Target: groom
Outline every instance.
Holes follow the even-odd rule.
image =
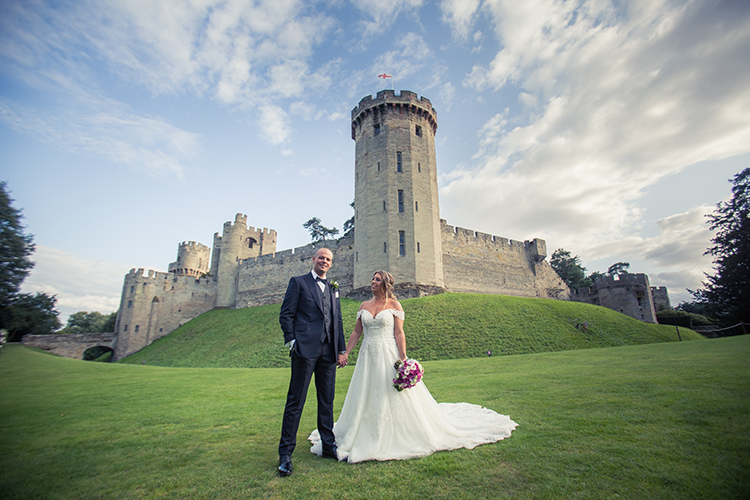
[[[311,377],[314,373],[317,396],[317,424],[323,447],[323,457],[338,459],[333,430],[333,408],[336,368],[346,366],[346,350],[338,293],[325,278],[332,264],[333,253],[327,248],[321,248],[316,251],[313,261],[313,269],[310,273],[290,279],[281,308],[279,319],[286,346],[290,349],[291,363],[291,377],[283,419],[281,437],[279,445],[279,472],[281,476],[289,476],[293,471],[291,459],[296,443],[296,436]]]

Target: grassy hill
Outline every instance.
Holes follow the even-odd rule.
[[[521,354],[678,341],[677,331],[674,326],[647,324],[606,308],[573,302],[492,295],[466,294],[442,294],[434,296],[401,301],[406,314],[405,329],[409,356],[425,361],[432,360],[484,357],[489,349],[495,355]],[[210,367],[255,368],[288,366],[288,352],[284,348],[278,320],[280,304],[242,309],[211,311],[196,318],[139,352],[124,359],[124,363],[182,367]],[[359,302],[345,299],[341,302],[346,337],[353,331]],[[703,337],[692,331],[680,328],[681,340],[695,340]],[[587,329],[578,326],[586,321]],[[351,359],[356,359],[356,349]]]

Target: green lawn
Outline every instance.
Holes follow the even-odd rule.
[[[490,295],[445,293],[440,295],[401,301],[406,314],[405,329],[409,355],[420,360],[437,360],[484,357],[489,349],[496,355],[520,354],[675,341],[679,341],[675,326],[648,324],[602,307],[565,301]],[[283,347],[282,335],[278,322],[280,304],[234,310],[219,310],[205,313],[143,350],[125,359],[125,363],[183,367],[285,367],[288,363],[288,353]],[[359,302],[345,299],[341,301],[345,332],[347,339],[354,327]],[[703,338],[692,330],[680,328],[681,340],[695,340]],[[585,322],[589,325],[587,330],[576,326]],[[356,360],[356,350],[350,359]]]
[[[293,476],[280,479],[276,473],[278,437],[289,369],[172,368],[74,361],[13,344],[0,350],[0,495],[9,499],[122,499],[381,498],[635,499],[750,499],[750,335],[733,338],[425,362],[426,383],[438,401],[464,401],[481,404],[512,416],[520,425],[510,439],[471,450],[444,451],[422,459],[349,465],[311,456],[303,439],[315,426],[314,400],[309,403],[302,420]],[[336,413],[340,411],[352,369],[347,367],[338,373]]]

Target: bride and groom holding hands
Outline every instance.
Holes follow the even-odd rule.
[[[473,447],[507,438],[517,425],[508,417],[477,405],[465,403],[437,403],[422,383],[402,392],[394,389],[392,382],[397,373],[393,362],[407,360],[403,309],[393,293],[394,283],[392,276],[384,271],[376,271],[371,282],[372,299],[361,303],[356,324],[347,344],[344,335],[337,287],[325,278],[334,258],[329,248],[316,250],[311,273],[291,278],[281,308],[279,320],[291,358],[291,376],[284,413],[279,448],[279,475],[288,477],[293,471],[291,457],[296,445],[296,436],[310,381],[314,374],[317,398],[317,427],[308,438],[312,443],[311,451],[320,456],[353,463],[369,460],[406,459],[429,455],[435,451]],[[362,343],[341,414],[334,424],[333,408],[336,369],[348,365],[348,355],[361,339]]]

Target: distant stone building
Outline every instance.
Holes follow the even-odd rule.
[[[660,305],[666,305],[669,309],[669,300],[666,287],[650,287],[648,275],[627,273],[619,275],[602,277],[595,280],[593,286],[589,288],[571,290],[570,300],[574,301],[598,305],[620,312],[628,316],[650,323],[657,323],[655,306],[657,298]]]
[[[362,99],[351,113],[351,131],[355,146],[355,229],[340,239],[276,252],[277,231],[248,227],[246,215],[238,214],[233,222],[225,222],[222,235],[214,234],[213,252],[200,243],[186,242],[179,245],[177,261],[169,265],[169,273],[132,269],[125,278],[116,328],[118,336],[115,358],[120,359],[139,350],[193,318],[213,308],[237,308],[281,302],[290,276],[311,272],[313,254],[321,245],[330,248],[334,254],[334,264],[329,275],[339,283],[341,295],[362,300],[368,296],[372,273],[380,268],[391,272],[397,283],[397,293],[402,298],[422,296],[446,291],[484,293],[569,300],[570,290],[546,261],[546,242],[540,239],[521,242],[449,225],[439,215],[435,145],[437,113],[429,100],[408,91],[385,90]]]

